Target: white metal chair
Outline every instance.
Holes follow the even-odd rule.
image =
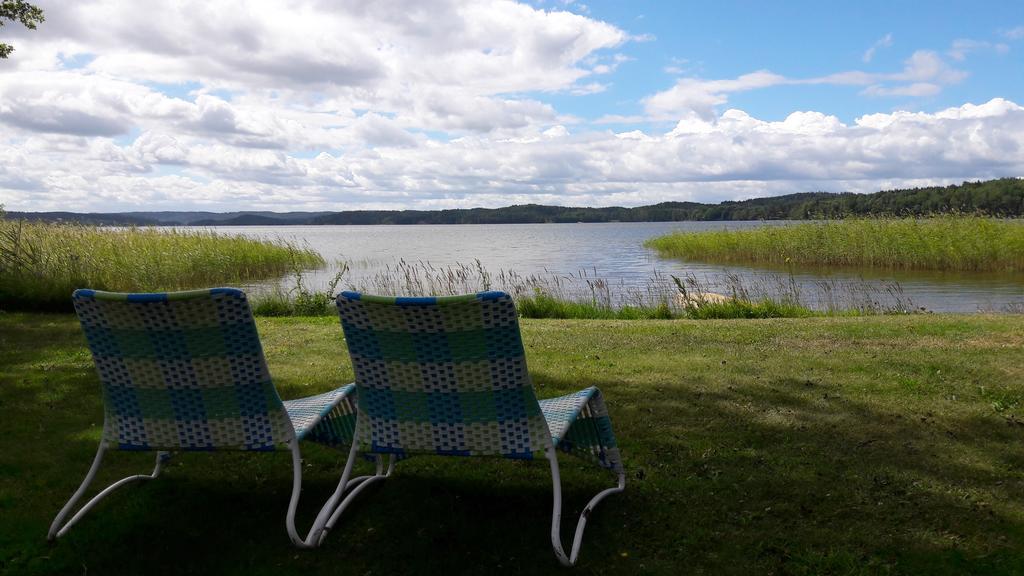
[[[320,395],[282,402],[272,382],[247,299],[242,291],[228,287],[185,292],[129,294],[77,289],[73,300],[102,384],[105,416],[101,441],[92,465],[83,482],[53,521],[48,534],[49,541],[61,537],[101,500],[121,486],[135,481],[156,479],[171,451],[271,451],[285,447],[292,453],[293,487],[286,516],[286,530],[292,542],[303,549],[318,546],[323,539],[317,530],[300,538],[294,523],[302,483],[299,441],[310,440],[331,446],[347,445],[352,441],[355,418],[353,383]],[[107,450],[156,451],[156,464],[151,474],[125,477],[102,490],[64,523],[93,480]],[[355,478],[350,497],[391,473],[392,460],[385,471],[379,457],[374,475]],[[341,495],[335,493],[322,507],[321,514],[330,514],[338,504]]]
[[[550,461],[553,486],[551,541],[556,558],[565,566],[575,565],[590,512],[605,497],[625,490],[625,474],[601,392],[593,387],[562,397],[538,401],[529,377],[514,304],[506,293],[484,292],[475,295],[432,298],[401,298],[369,296],[345,291],[336,300],[356,378],[358,408],[355,437],[336,495],[344,493],[357,452],[400,457],[416,454],[463,456],[493,456],[527,460],[542,454]],[[594,496],[580,514],[569,555],[564,552],[560,534],[561,508],[561,483],[556,449],[588,458],[615,475],[618,483]],[[349,496],[332,511],[323,509],[312,530],[327,535],[351,500]]]

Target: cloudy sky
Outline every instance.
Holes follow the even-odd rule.
[[[0,64],[0,202],[9,210],[321,210],[471,207],[532,203],[597,206],[648,204],[668,200],[718,201],[814,190],[871,192],[879,189],[1024,175],[1024,1],[852,2],[628,2],[401,0],[372,1],[37,1],[47,20],[34,32],[12,23],[0,28],[0,38],[17,50]]]

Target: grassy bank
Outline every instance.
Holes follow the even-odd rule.
[[[142,228],[111,229],[79,225],[31,223],[0,219],[0,307],[10,309],[69,309],[72,290],[82,287],[120,291],[163,291],[248,282],[281,275],[294,269],[323,265],[323,259],[314,252],[283,242],[269,242],[202,231],[173,231]]]
[[[857,315],[868,313],[856,310],[838,311],[816,311],[798,304],[767,299],[756,301],[734,298],[725,298],[715,301],[707,300],[705,295],[671,305],[666,300],[656,305],[628,305],[617,308],[608,307],[594,303],[559,300],[542,294],[517,299],[517,308],[521,317],[541,319],[610,319],[625,320],[712,319],[742,319],[799,318],[816,316]]]
[[[874,218],[838,220],[786,226],[741,230],[677,233],[649,240],[646,245],[658,251],[662,256],[704,261],[827,266],[853,266],[873,268],[1024,272],[1024,223],[1018,220],[1004,220],[973,216],[938,216],[930,218],[896,219]]]
[[[1024,317],[927,315],[752,321],[658,322],[523,320],[523,335],[538,395],[546,398],[595,384],[604,390],[628,468],[628,491],[607,500],[590,519],[577,574],[1024,574]],[[0,314],[0,573],[149,574],[177,573],[270,574],[428,574],[563,573],[550,553],[548,531],[551,499],[547,464],[420,457],[399,463],[395,477],[365,493],[321,549],[301,552],[289,546],[283,524],[292,479],[288,454],[178,454],[158,481],[125,489],[100,506],[55,547],[44,542],[47,525],[89,467],[103,421],[99,386],[77,322],[69,315]],[[271,371],[286,399],[324,391],[353,378],[336,318],[258,320]],[[299,520],[304,528],[336,482],[345,454],[307,445]],[[611,480],[593,467],[563,459],[566,534],[587,499]],[[150,469],[147,454],[110,454],[98,483]]]

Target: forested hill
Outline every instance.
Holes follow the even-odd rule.
[[[713,204],[674,202],[631,208],[616,207],[594,208],[549,206],[528,204],[494,209],[477,208],[428,211],[408,210],[394,211],[298,212],[287,213],[257,212],[213,213],[189,212],[145,212],[97,214],[9,212],[7,217],[34,219],[76,221],[116,225],[299,225],[322,224],[472,224],[640,221],[817,219],[850,216],[904,216],[951,212],[976,213],[1009,217],[1024,217],[1024,180],[1015,177],[981,182],[966,182],[960,185],[885,191],[868,194],[812,192]]]

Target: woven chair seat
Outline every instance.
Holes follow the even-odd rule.
[[[537,400],[547,422],[553,443],[558,450],[592,460],[604,467],[620,473],[623,469],[616,448],[616,443],[610,420],[603,408],[603,402],[598,388],[590,387],[573,393],[555,398]],[[594,410],[596,403],[601,403],[602,409]],[[610,450],[615,450],[615,454],[611,454]]]
[[[284,407],[295,429],[296,437],[300,440],[307,440],[331,446],[351,443],[353,435],[356,417],[349,395],[355,391],[355,384],[349,384],[334,390],[313,396],[283,401]]]

